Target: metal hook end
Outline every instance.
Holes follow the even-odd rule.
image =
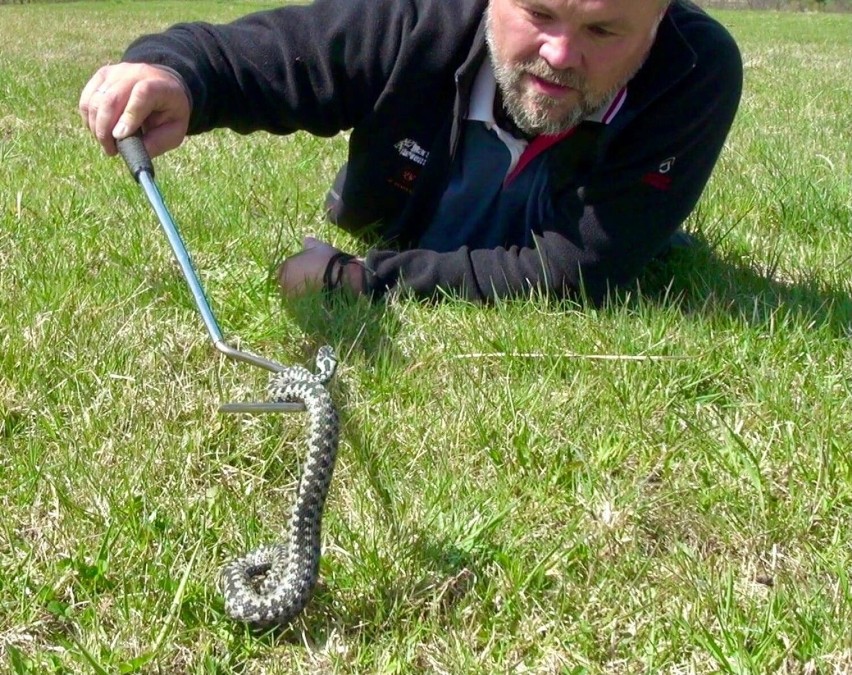
[[[301,412],[305,410],[304,404],[295,402],[234,402],[220,405],[218,410],[220,413],[235,414],[241,413],[248,414],[277,413],[288,412]]]

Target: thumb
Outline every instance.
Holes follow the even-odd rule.
[[[144,126],[145,134],[144,141],[149,154],[154,157],[178,147],[183,141],[187,133],[189,118],[189,103],[181,86],[170,79],[166,81],[147,81],[137,82],[132,89],[125,108],[111,132],[116,141],[131,135]]]
[[[141,125],[135,123],[133,118],[123,115],[121,116],[112,131],[112,135],[115,140],[121,140],[134,134]]]
[[[146,97],[140,94],[138,82],[132,89],[126,105],[124,109],[112,131],[113,139],[120,140],[133,134],[141,128],[143,121],[154,111],[154,103],[150,96]]]

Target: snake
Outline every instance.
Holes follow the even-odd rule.
[[[324,509],[336,461],[339,435],[339,417],[326,386],[336,371],[337,360],[332,348],[324,345],[316,354],[316,374],[301,366],[290,366],[272,376],[268,388],[269,398],[275,402],[303,402],[308,415],[308,446],[290,516],[289,537],[286,542],[264,545],[225,565],[219,573],[218,585],[223,596],[225,613],[232,619],[261,627],[290,623],[309,603],[318,579],[321,554],[321,528]]]

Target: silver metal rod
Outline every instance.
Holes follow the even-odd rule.
[[[240,350],[226,343],[179,231],[165,203],[153,177],[148,171],[139,171],[138,180],[157,215],[183,275],[188,284],[196,305],[215,348],[231,359],[247,363],[275,373],[284,371],[286,366],[252,353]],[[304,410],[303,404],[293,404],[289,409]]]
[[[118,150],[131,173],[141,186],[155,212],[172,249],[174,256],[189,287],[196,305],[215,348],[227,357],[276,373],[286,370],[286,366],[252,353],[239,350],[226,343],[179,231],[164,201],[155,181],[153,164],[142,140],[141,132],[117,141]],[[305,410],[303,403],[273,403],[233,403],[220,406],[220,412],[242,412],[249,413],[272,412],[292,412]]]
[[[139,182],[156,213],[173,251],[182,273],[188,284],[203,321],[214,344],[223,342],[224,338],[207,299],[202,286],[195,271],[184,243],[170,213],[167,208],[152,176],[146,171],[141,171],[138,176]]]
[[[284,371],[286,367],[276,362],[252,353],[236,349],[222,340],[214,341],[214,346],[218,351],[232,359],[253,365],[271,372],[276,373]]]

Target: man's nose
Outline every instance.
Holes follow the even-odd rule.
[[[546,36],[539,50],[539,54],[554,70],[579,69],[583,60],[583,53],[577,37],[568,30],[554,32]]]

